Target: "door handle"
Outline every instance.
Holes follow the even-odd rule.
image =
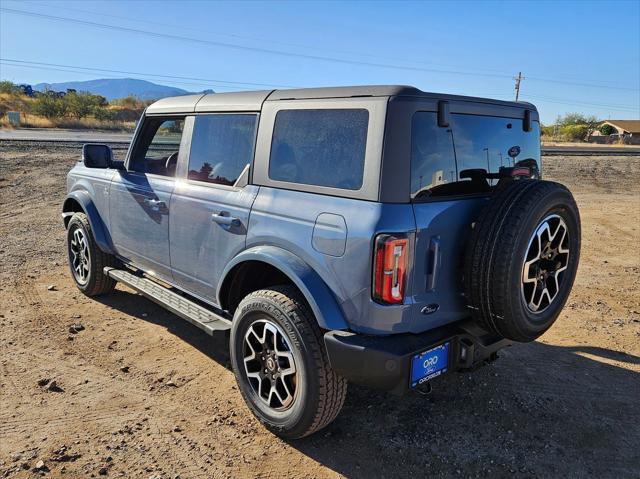
[[[227,226],[239,227],[241,224],[240,219],[230,216],[228,212],[224,211],[219,212],[221,213],[213,213],[211,216],[212,220],[217,223],[222,225]]]
[[[163,201],[150,198],[145,198],[144,201],[145,204],[150,207],[150,209],[157,212],[166,209],[166,205]]]

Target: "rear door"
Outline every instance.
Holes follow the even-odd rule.
[[[520,160],[533,160],[539,165],[540,151],[538,122],[534,122],[531,131],[523,131],[523,109],[495,110],[495,115],[479,114],[467,107],[458,111],[452,109],[448,127],[438,127],[437,112],[417,111],[413,114],[411,129],[411,194],[416,222],[416,245],[413,290],[415,303],[413,315],[415,321],[430,327],[458,320],[468,316],[462,290],[462,274],[466,243],[471,232],[473,223],[488,200],[494,181],[464,178],[464,170],[483,169],[496,174],[501,166],[512,166]],[[516,158],[508,157],[510,152],[520,151]]]
[[[149,117],[145,118],[131,151],[127,170],[118,170],[113,178],[110,189],[110,231],[114,245],[118,254],[146,272],[170,281],[171,275],[169,249],[169,205],[175,182],[175,168],[181,148],[184,117]]]
[[[248,170],[253,157],[258,115],[254,113],[213,113],[195,116],[189,154],[184,163],[179,165],[178,174],[180,178],[171,200],[170,242],[171,264],[175,283],[180,287],[210,302],[215,302],[216,287],[225,266],[245,245],[250,210],[259,188],[247,184]]]

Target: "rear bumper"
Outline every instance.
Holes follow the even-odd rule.
[[[390,391],[397,394],[402,394],[410,389],[411,360],[414,355],[450,341],[450,354],[447,372],[474,369],[495,358],[498,350],[513,344],[509,340],[489,334],[468,320],[443,326],[420,334],[400,334],[388,336],[370,336],[341,331],[328,331],[324,337],[330,364],[337,373],[351,381]]]

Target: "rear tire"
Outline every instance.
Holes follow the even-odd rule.
[[[250,410],[270,431],[283,438],[296,439],[312,434],[332,422],[341,410],[347,392],[347,381],[331,369],[324,345],[322,332],[304,299],[293,286],[278,286],[271,289],[255,291],[243,299],[235,312],[230,338],[231,362],[240,391]]]
[[[75,213],[69,221],[67,229],[67,242],[68,260],[72,276],[78,289],[86,295],[91,297],[111,293],[115,287],[116,281],[102,273],[105,266],[114,266],[118,263],[115,257],[102,251],[95,242],[87,216],[83,213]]]
[[[510,182],[496,191],[478,219],[472,232],[466,254],[464,272],[465,292],[475,320],[486,329],[511,340],[523,342],[533,341],[545,332],[556,320],[568,298],[576,275],[580,253],[580,218],[577,206],[569,190],[561,184],[537,180],[519,180]]]

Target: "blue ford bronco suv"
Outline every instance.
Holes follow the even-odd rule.
[[[70,171],[62,215],[66,229],[69,266],[77,287],[88,296],[107,294],[121,282],[210,334],[229,329],[232,368],[247,406],[266,427],[284,438],[299,438],[315,432],[334,420],[344,403],[348,380],[398,393],[430,387],[429,381],[443,374],[475,368],[496,358],[498,350],[513,343],[535,340],[555,322],[572,288],[580,253],[580,216],[571,193],[561,184],[541,180],[539,120],[536,108],[528,103],[428,93],[406,86],[369,86],[190,95],[163,99],[149,106],[141,118],[125,160],[116,162],[108,145],[84,144],[82,160]]]

